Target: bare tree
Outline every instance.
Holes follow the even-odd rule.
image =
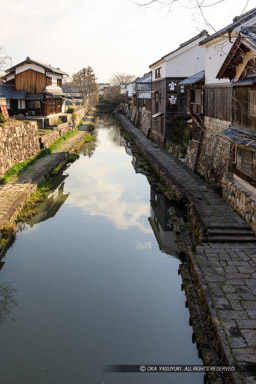
[[[110,82],[112,86],[120,86],[121,83],[129,83],[134,80],[135,80],[136,77],[133,75],[123,73],[119,72],[113,74],[110,79]]]
[[[81,96],[83,100],[83,103],[88,105],[89,106],[90,106],[95,102],[97,90],[98,90],[98,86],[96,80],[97,80],[95,74],[93,70],[89,65],[87,68],[84,68],[77,73],[73,75],[73,79],[72,80],[71,85],[75,86],[77,91]]]
[[[120,85],[115,85],[106,89],[106,91],[104,93],[104,99],[110,101],[114,103],[118,103],[120,99]]]
[[[194,18],[198,19],[202,22],[206,24],[213,32],[217,32],[213,26],[205,15],[205,11],[209,8],[215,8],[218,4],[227,2],[224,0],[188,0],[185,2],[182,0],[138,0],[137,5],[141,7],[146,7],[151,6],[155,4],[160,7],[167,8],[168,12],[174,12],[174,7],[178,5],[191,10],[194,14]],[[249,0],[241,0],[241,15],[246,12],[248,4],[249,4]]]
[[[2,47],[0,47],[0,75],[1,77],[4,73],[4,72],[6,68],[12,65],[12,61],[10,56],[8,56],[4,48]]]

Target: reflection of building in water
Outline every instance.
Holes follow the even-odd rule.
[[[136,154],[134,153],[132,153],[133,158],[132,160],[132,164],[135,171],[137,173],[145,174],[144,168],[141,164],[140,160]]]
[[[40,204],[39,211],[39,213],[33,216],[28,222],[28,224],[32,227],[36,224],[43,221],[55,216],[58,211],[69,195],[69,193],[65,194],[63,193],[64,187],[64,182],[63,180],[68,176],[66,175],[61,175],[63,176],[59,179],[57,187],[49,194],[47,200]]]
[[[151,215],[149,221],[154,232],[156,238],[158,242],[160,250],[164,251],[165,253],[177,256],[178,250],[175,233],[172,230],[171,220],[172,216],[178,216],[183,217],[185,214],[185,209],[178,205],[176,201],[172,201],[168,200],[165,196],[155,190],[151,186]]]

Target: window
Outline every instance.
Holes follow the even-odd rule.
[[[47,76],[46,79],[46,84],[47,86],[51,86],[52,84],[52,78]]]
[[[236,153],[236,168],[240,171],[246,175],[250,177],[253,177],[253,155],[252,151],[246,150],[242,148],[238,147]]]
[[[58,87],[62,87],[62,79],[57,79],[57,85]]]
[[[30,100],[28,104],[28,108],[31,110],[36,109],[40,109],[40,100]]]
[[[252,117],[256,117],[256,91],[249,91],[249,115]]]
[[[158,67],[155,71],[155,78],[157,79],[161,78],[161,66],[159,69]]]

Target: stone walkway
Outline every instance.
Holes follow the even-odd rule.
[[[48,177],[50,172],[63,161],[64,161],[67,156],[88,132],[78,132],[78,133],[62,144],[56,151],[37,160],[34,164],[30,166],[23,172],[19,176],[17,181],[8,183],[0,186],[0,228],[7,222],[13,221],[26,200],[36,189],[38,184],[40,183]]]
[[[189,251],[190,260],[208,308],[215,331],[224,356],[224,364],[237,365],[241,371],[237,370],[232,375],[233,383],[256,383],[256,251],[255,236],[246,222],[235,213],[229,205],[204,182],[201,178],[194,174],[186,167],[146,138],[144,134],[122,115],[119,115],[127,131],[131,133],[136,143],[147,157],[162,173],[167,178],[180,197],[185,197],[190,201],[205,232],[204,242],[196,248],[195,254]]]

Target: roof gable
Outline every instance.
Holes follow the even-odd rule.
[[[243,27],[240,32],[239,35],[233,45],[225,60],[216,77],[219,79],[224,78],[229,78],[230,80],[235,78],[237,73],[237,67],[240,65],[244,70],[248,63],[256,53],[256,26],[250,27]],[[243,71],[239,71],[241,72],[239,78],[242,76]]]
[[[27,57],[23,62],[19,63],[12,67],[6,70],[7,73],[9,73],[13,72],[16,68],[25,64],[35,64],[43,68],[49,72],[50,72],[62,75],[68,75],[67,73],[60,70],[60,68],[57,68],[53,67],[49,64],[44,63],[37,60],[32,59],[29,57]]]

